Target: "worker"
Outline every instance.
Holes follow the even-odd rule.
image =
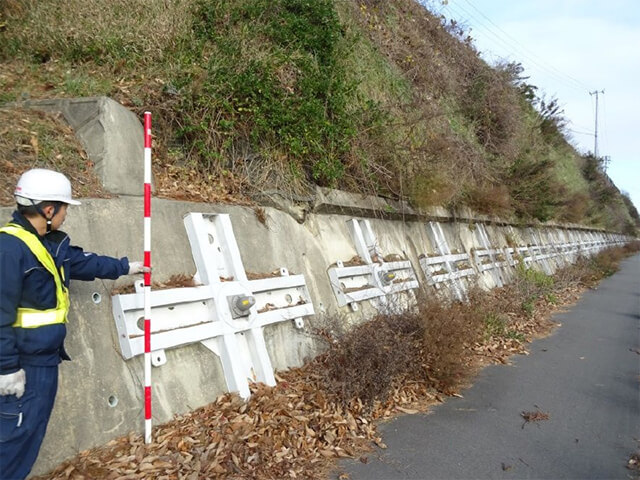
[[[29,473],[36,459],[45,434],[57,391],[59,362],[70,359],[64,347],[69,300],[68,291],[70,279],[90,281],[96,278],[116,279],[122,275],[143,273],[150,270],[141,263],[85,252],[82,248],[71,245],[69,237],[59,229],[65,220],[69,205],[81,205],[72,198],[71,184],[63,174],[47,169],[33,169],[25,172],[20,178],[14,191],[17,207],[11,222],[0,228],[0,479],[24,479]]]

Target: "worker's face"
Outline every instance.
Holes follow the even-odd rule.
[[[67,204],[63,204],[56,214],[51,218],[51,226],[52,230],[57,230],[61,227],[64,222],[66,218],[68,205]],[[45,212],[50,219],[49,215],[53,214],[54,207],[47,207],[52,210],[49,212]]]

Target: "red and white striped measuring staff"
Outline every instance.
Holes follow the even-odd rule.
[[[145,112],[144,115],[144,267],[147,267],[144,276],[144,339],[145,344],[144,363],[144,376],[145,383],[144,388],[145,410],[145,443],[150,445],[151,441],[152,422],[151,409],[151,327],[150,323],[151,311],[151,145],[151,112]]]

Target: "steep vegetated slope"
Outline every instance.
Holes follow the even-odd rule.
[[[491,66],[482,61],[463,29],[436,16],[414,0],[151,0],[147,2],[79,0],[6,0],[0,4],[0,103],[44,97],[109,95],[137,112],[153,111],[158,160],[155,169],[158,190],[162,195],[213,201],[275,190],[291,195],[306,195],[317,185],[408,199],[416,205],[470,206],[477,211],[526,220],[553,220],[586,223],[632,233],[640,223],[637,211],[601,171],[600,159],[578,154],[566,138],[557,101],[541,98],[534,85],[528,85],[519,64],[507,63]],[[29,166],[45,164],[51,159],[21,143],[0,153],[0,168],[19,168],[16,158],[31,153]]]

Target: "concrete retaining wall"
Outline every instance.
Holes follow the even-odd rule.
[[[188,212],[229,213],[245,268],[249,272],[265,273],[283,267],[296,274],[304,274],[316,314],[301,331],[290,322],[265,327],[267,347],[275,369],[301,365],[305,359],[317,354],[319,346],[309,332],[313,325],[320,324],[324,315],[342,314],[346,321],[358,322],[371,316],[376,310],[365,302],[357,312],[338,306],[327,275],[328,268],[338,260],[347,261],[358,254],[346,222],[354,217],[347,215],[308,213],[303,225],[290,215],[274,208],[264,208],[268,216],[266,226],[258,221],[253,209],[226,205],[209,205],[154,199],[152,225],[154,281],[164,281],[174,274],[195,274],[195,268],[182,218]],[[134,430],[143,432],[143,369],[142,356],[126,361],[121,356],[111,306],[111,293],[114,288],[133,282],[130,276],[114,281],[72,282],[69,333],[66,344],[73,361],[64,363],[61,368],[59,393],[49,429],[34,473],[43,472],[78,452]],[[198,343],[167,351],[167,364],[153,370],[153,422],[166,422],[173,416],[209,403],[226,390],[220,359]],[[73,243],[96,253],[140,259],[142,250],[142,200],[134,196],[107,200],[84,200],[83,206],[71,208],[64,228],[70,235]],[[427,280],[420,266],[420,256],[436,255],[437,247],[426,222],[369,218],[383,254],[396,254],[411,261],[421,285],[426,286]],[[532,229],[500,225],[484,225],[493,247],[504,248],[509,242],[519,245],[537,244],[541,240],[533,236],[563,235],[568,231],[557,227]],[[467,221],[440,222],[450,249],[463,254],[482,247],[477,234],[481,224]],[[495,286],[497,278],[490,271],[476,276],[479,284],[487,288]],[[12,209],[2,208],[0,214],[4,219],[9,217]],[[510,269],[504,267],[502,278],[508,279]],[[550,263],[554,269],[561,260],[557,258]],[[368,206],[364,203],[359,213],[366,213]],[[101,302],[95,303],[95,293],[100,294]]]

